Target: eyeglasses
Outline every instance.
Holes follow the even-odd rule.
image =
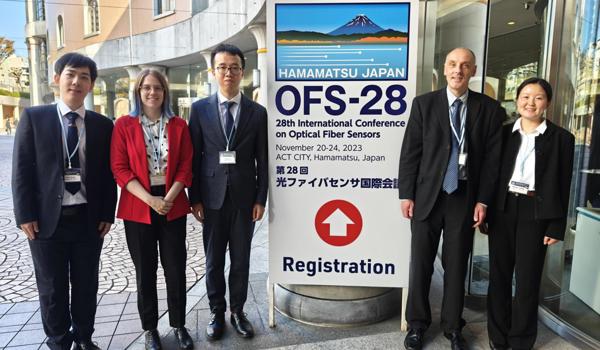
[[[145,93],[149,93],[153,90],[156,92],[161,93],[164,91],[163,87],[159,85],[154,86],[148,85],[142,85],[139,89]]]
[[[222,74],[226,74],[228,71],[232,73],[230,74],[237,75],[241,73],[243,69],[241,67],[237,66],[229,66],[231,67],[223,66],[219,66],[215,67],[215,69],[218,73]]]

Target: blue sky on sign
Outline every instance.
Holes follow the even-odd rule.
[[[25,41],[25,36],[24,29],[26,20],[25,1],[0,1],[0,35],[14,41],[14,45],[17,56],[27,57],[27,51]]]
[[[386,4],[378,3],[362,4],[358,4],[281,4],[276,6],[276,27],[277,31],[295,30],[308,31],[315,31],[325,33],[332,31],[345,24],[357,15],[362,14],[367,16],[376,24],[385,29],[391,29],[408,32],[408,22],[409,4]]]

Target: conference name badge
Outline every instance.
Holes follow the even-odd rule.
[[[527,183],[514,181],[510,181],[509,186],[509,191],[512,192],[526,195],[528,193],[529,189],[529,184]]]
[[[76,183],[81,182],[81,169],[79,168],[66,168],[64,172],[64,179],[65,183]]]
[[[460,153],[459,155],[458,164],[461,166],[465,166],[467,161],[467,153]]]
[[[236,164],[236,151],[223,151],[219,152],[219,158],[220,164]]]

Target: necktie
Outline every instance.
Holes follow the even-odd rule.
[[[458,188],[458,181],[459,167],[458,163],[459,149],[459,144],[453,132],[451,132],[452,147],[442,188],[446,193],[451,194]],[[460,138],[461,133],[460,120],[460,113],[462,102],[460,99],[456,99],[451,106],[451,121],[456,132]]]
[[[72,156],[70,159],[71,164],[71,168],[80,168],[78,152],[74,150],[77,146],[79,139],[78,131],[76,121],[79,116],[76,112],[70,112],[65,115],[69,122],[67,130],[67,143],[68,153],[67,157],[72,154]],[[77,193],[80,189],[80,182],[70,182],[65,184],[67,191],[73,194]],[[67,158],[66,163],[67,168],[69,163]]]
[[[225,129],[226,137],[229,138],[232,136],[232,131],[234,128],[234,120],[233,116],[231,112],[231,107],[236,103],[232,101],[227,101],[223,103],[226,109],[226,118]]]

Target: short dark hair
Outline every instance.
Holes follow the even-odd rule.
[[[240,58],[242,67],[243,70],[245,67],[245,59],[242,51],[236,46],[231,44],[223,43],[221,44],[220,44],[212,50],[211,55],[211,67],[214,68],[214,62],[215,56],[219,53],[223,53],[223,52],[236,56],[236,55]]]
[[[536,84],[540,86],[545,92],[549,103],[550,102],[552,101],[552,88],[549,82],[544,79],[536,77],[532,77],[527,79],[521,83],[518,87],[516,91],[516,92],[517,99],[522,89],[526,86],[532,84]]]
[[[54,66],[55,74],[60,75],[66,67],[71,66],[69,67],[77,68],[88,67],[90,72],[90,77],[92,82],[95,82],[97,75],[97,67],[95,62],[90,58],[81,54],[73,52],[65,54],[59,58],[56,62]]]

